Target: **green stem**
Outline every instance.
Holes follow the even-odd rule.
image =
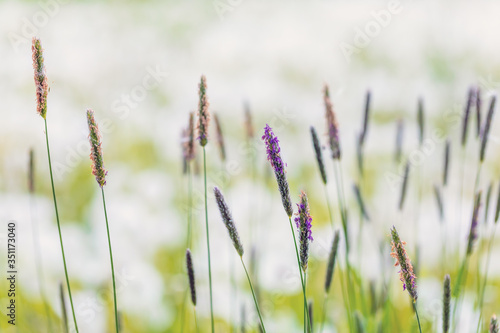
[[[252,283],[246,267],[242,258],[242,256],[240,256],[240,259],[246,274],[251,290],[255,305],[257,310],[261,325],[263,331],[266,332],[260,309],[258,304],[257,300]]]
[[[191,165],[191,161],[187,161],[187,165],[188,189],[188,199],[187,208],[188,212],[187,229],[187,233],[186,248],[191,248],[192,232],[192,182]],[[186,309],[186,305],[188,298],[188,286],[184,293],[182,305],[182,310],[180,318],[180,333],[184,332],[184,328],[185,320],[184,320]]]
[[[197,333],[199,332],[198,324],[197,322],[196,307],[193,307],[194,317],[195,324],[196,330]]]
[[[56,197],[52,170],[50,152],[48,134],[47,124],[47,120],[44,118],[45,128],[45,132],[47,151],[51,183],[53,198],[55,210],[57,224],[63,261],[66,282],[68,290],[68,293],[71,305],[72,313],[76,332],[79,333],[73,303],[72,296],[66,262],[61,230],[59,217]]]
[[[296,254],[297,261],[301,280],[303,295],[304,306],[307,308],[307,306],[306,293],[304,280],[300,263],[300,260],[298,248],[294,231],[291,219],[291,216],[289,216],[289,222],[294,242]],[[309,321],[308,310],[306,313],[307,320]]]
[[[119,331],[119,324],[117,306],[116,290],[116,286],[114,268],[112,249],[111,242],[107,212],[105,199],[104,190],[102,186],[101,189],[104,210],[106,225],[109,250],[112,276],[113,288],[114,306],[115,318],[115,322],[116,332],[118,333]]]
[[[419,330],[420,333],[422,333],[421,325],[420,322],[418,313],[416,303],[413,303],[413,307],[415,311],[417,321]]]
[[[483,280],[480,296],[479,301],[479,305],[480,317],[478,325],[478,332],[481,321],[481,318],[484,300],[484,295],[486,287],[487,282],[488,270],[490,263],[492,245],[494,242],[496,230],[496,223],[495,226],[492,234],[491,234],[489,243],[488,247],[488,251],[485,269],[485,274]]]
[[[41,250],[38,235],[38,226],[35,220],[34,213],[35,207],[33,195],[34,194],[30,193],[30,206],[32,230],[32,236],[34,245],[35,257],[35,262],[37,274],[40,295],[43,303],[48,325],[49,332],[52,332],[52,324],[50,312],[47,300],[46,295],[44,284],[44,278],[42,261],[41,254]]]
[[[467,275],[467,271],[469,255],[466,254],[461,266],[459,272],[457,279],[457,281],[453,290],[453,295],[455,298],[455,302],[453,310],[453,324],[456,325],[455,321],[457,313],[457,308],[459,314],[460,312],[459,306],[461,302],[461,298],[462,294],[460,293],[462,285],[465,285],[465,283]],[[462,279],[465,281],[462,283]]]
[[[212,333],[215,331],[214,326],[213,306],[212,285],[211,265],[210,244],[209,232],[208,221],[208,213],[207,192],[207,188],[206,165],[206,151],[203,145],[203,153],[204,175],[204,191],[205,207],[206,233],[207,247],[208,259],[209,279],[210,301],[211,321],[211,325]]]
[[[323,303],[321,319],[321,324],[319,332],[322,333],[323,331],[324,325],[326,318],[326,313],[327,299],[327,293],[325,292]]]

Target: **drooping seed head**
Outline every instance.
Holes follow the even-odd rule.
[[[36,91],[37,111],[40,116],[45,119],[46,118],[47,106],[48,84],[44,63],[43,50],[41,43],[39,39],[33,36],[32,43],[32,55],[34,71],[34,76]]]
[[[340,146],[338,125],[336,117],[330,97],[328,87],[325,83],[324,90],[324,102],[325,106],[326,116],[327,131],[329,139],[329,143],[333,159],[337,159],[337,160],[341,158],[341,150]]]
[[[434,192],[436,201],[438,208],[440,221],[443,222],[444,214],[443,203],[441,191],[438,185],[435,184],[434,187]]]
[[[450,276],[447,274],[444,279],[443,292],[443,333],[448,333],[450,326],[450,311],[451,295]]]
[[[400,280],[403,284],[403,290],[407,290],[413,301],[416,302],[418,297],[417,292],[416,277],[413,271],[413,267],[404,247],[406,243],[402,242],[397,231],[395,227],[391,228],[392,245],[392,249],[391,256],[396,259],[395,266],[400,266],[399,276],[400,274]]]
[[[397,122],[396,135],[396,143],[395,160],[398,164],[401,160],[402,156],[402,151],[404,132],[404,121],[400,118]]]
[[[281,155],[280,147],[278,138],[274,134],[271,127],[266,124],[262,138],[266,144],[267,158],[273,168],[278,185],[281,196],[284,209],[288,216],[291,217],[293,214],[293,209],[290,197],[289,191],[289,187],[288,182],[286,176],[285,165],[282,160]]]
[[[316,158],[320,172],[321,177],[324,184],[326,185],[327,183],[327,178],[322,156],[322,149],[315,129],[312,125],[310,128],[313,144],[313,145],[315,152]]]
[[[399,205],[399,210],[402,210],[403,208],[404,203],[406,195],[408,185],[409,175],[410,164],[409,159],[406,164],[404,173],[402,185],[400,198]]]
[[[468,96],[464,111],[463,121],[462,126],[462,130],[461,143],[463,147],[466,145],[467,139],[467,134],[469,119],[470,114],[470,110],[472,106],[473,101],[475,98],[475,89],[471,87],[468,92]]]
[[[353,189],[355,193],[356,199],[362,215],[365,219],[369,221],[370,219],[365,206],[364,202],[359,186],[355,184],[353,184]]]
[[[369,111],[370,109],[371,93],[369,89],[366,93],[366,97],[364,113],[363,124],[362,131],[359,137],[359,144],[362,148],[363,147],[365,142],[368,126],[369,120]]]
[[[89,138],[91,149],[90,158],[92,162],[92,173],[95,177],[97,182],[101,188],[106,184],[106,179],[107,171],[104,169],[101,144],[102,145],[100,133],[96,122],[94,118],[94,113],[91,109],[87,109],[87,119],[89,130]]]
[[[468,255],[472,254],[474,243],[478,236],[477,231],[478,223],[479,211],[481,204],[481,191],[475,195],[475,196],[473,212],[470,229],[468,237],[467,254]]]
[[[448,181],[449,166],[450,160],[450,154],[451,144],[449,139],[447,139],[445,145],[444,162],[443,181],[443,186],[446,186]]]
[[[198,127],[198,138],[201,146],[205,146],[208,141],[208,129],[210,118],[210,114],[208,109],[209,105],[208,99],[206,93],[207,86],[206,83],[206,76],[202,75],[199,86],[199,95],[198,116],[199,120]]]
[[[294,220],[299,233],[300,249],[300,258],[301,266],[304,272],[307,270],[309,253],[309,243],[313,241],[312,232],[312,217],[309,211],[309,206],[307,196],[305,192],[301,190],[300,199],[300,203],[297,204],[298,210],[296,216]]]
[[[418,101],[418,109],[417,118],[419,133],[419,144],[421,145],[423,144],[424,136],[425,125],[424,120],[423,100],[421,97],[420,97]]]
[[[325,292],[328,294],[333,278],[334,271],[337,253],[339,242],[340,235],[338,230],[336,230],[329,255],[325,280]]]
[[[493,314],[491,319],[490,324],[489,333],[499,333],[500,331],[498,320],[495,314]]]
[[[190,291],[192,304],[196,307],[197,299],[196,292],[195,279],[195,275],[193,267],[192,257],[190,249],[186,249],[186,264],[189,282]]]
[[[214,192],[216,201],[223,221],[226,227],[230,237],[236,250],[241,257],[243,255],[244,251],[243,247],[241,242],[235,225],[230,211],[226,203],[222,194],[218,188],[214,186]]]
[[[254,138],[254,131],[252,119],[252,114],[248,102],[245,102],[244,104],[245,124],[246,135],[248,140],[250,140]]]
[[[29,154],[28,182],[28,184],[29,192],[33,194],[34,192],[34,153],[33,149],[30,149]]]
[[[489,135],[492,119],[495,107],[496,97],[497,96],[493,96],[491,100],[486,120],[483,128],[481,134],[481,143],[480,158],[480,162],[484,162],[485,153]]]
[[[224,139],[222,130],[221,125],[219,121],[219,119],[216,113],[214,113],[214,119],[216,128],[217,136],[217,142],[219,149],[221,160],[224,161],[226,160],[226,155]]]

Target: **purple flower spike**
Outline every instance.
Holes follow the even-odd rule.
[[[309,212],[309,207],[306,193],[303,191],[301,191],[300,198],[300,203],[297,204],[298,208],[298,212],[296,214],[295,222],[300,235],[299,234],[300,246],[300,256],[301,266],[304,272],[306,271],[308,263],[309,243],[313,240],[311,228],[312,228],[312,217]]]
[[[417,293],[416,278],[414,273],[412,264],[404,247],[407,244],[401,240],[397,231],[395,227],[391,228],[392,245],[392,249],[391,256],[396,259],[395,266],[400,266],[399,276],[401,281],[403,285],[403,290],[407,290],[413,301],[416,302],[418,297]]]
[[[332,158],[338,160],[341,158],[341,150],[339,138],[339,134],[338,125],[335,113],[333,109],[333,105],[330,98],[328,86],[326,84],[324,87],[324,101],[326,113],[327,131],[329,138],[329,143],[331,150],[332,154]]]
[[[262,138],[265,141],[267,154],[267,158],[271,164],[275,174],[282,200],[283,205],[286,212],[290,218],[293,214],[293,210],[292,206],[289,192],[289,188],[286,176],[285,165],[281,158],[279,142],[278,138],[274,134],[271,127],[266,124]]]

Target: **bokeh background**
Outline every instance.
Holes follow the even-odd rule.
[[[440,331],[441,283],[444,272],[455,274],[464,251],[472,207],[472,189],[478,157],[475,123],[471,121],[466,159],[460,159],[461,118],[469,86],[476,85],[482,89],[485,110],[489,97],[498,91],[500,81],[499,4],[492,1],[471,2],[341,1],[260,1],[238,0],[181,1],[5,1],[0,4],[0,86],[1,114],[0,129],[1,175],[0,179],[1,253],[5,252],[6,224],[10,219],[18,222],[19,264],[17,332],[45,332],[46,321],[36,278],[31,223],[37,223],[52,320],[60,326],[61,307],[57,289],[64,276],[50,187],[42,119],[36,113],[31,50],[31,36],[41,37],[50,87],[47,118],[62,228],[77,317],[81,332],[107,332],[113,329],[109,259],[100,191],[91,173],[85,111],[92,107],[102,131],[105,166],[109,171],[105,188],[119,289],[118,298],[124,332],[171,332],[194,331],[191,307],[186,302],[186,277],[184,263],[187,228],[187,178],[182,174],[181,130],[187,126],[188,113],[197,109],[197,86],[202,73],[207,76],[210,110],[219,114],[225,138],[227,159],[222,163],[215,141],[208,143],[209,221],[211,230],[215,307],[218,332],[239,331],[244,311],[247,331],[256,330],[257,319],[245,277],[221,220],[210,190],[215,184],[224,190],[246,250],[245,259],[253,264],[268,332],[299,332],[302,327],[301,289],[288,224],[260,136],[266,123],[271,125],[280,139],[294,203],[301,189],[308,191],[314,221],[308,293],[318,310],[322,307],[325,264],[333,234],[308,129],[314,124],[326,146],[322,87],[328,83],[340,126],[345,190],[350,210],[352,239],[363,246],[351,256],[368,292],[369,280],[381,294],[383,278],[391,283],[390,297],[399,333],[416,329],[407,293],[403,293],[389,254],[389,227],[396,224],[412,258],[419,243],[419,306],[426,331]],[[193,250],[199,297],[197,312],[201,333],[209,330],[209,312],[203,206],[203,179],[197,174],[193,180],[194,202]],[[361,129],[366,90],[372,91],[371,117],[365,150],[365,175],[362,189],[370,216],[360,237],[356,199],[351,187],[358,180],[355,140]],[[444,191],[449,263],[443,268],[441,249],[442,230],[432,186],[442,180],[444,138],[452,141],[450,184]],[[405,121],[403,153],[414,161],[404,211],[398,212],[401,164],[394,161],[397,119]],[[498,122],[494,121],[479,189],[499,180]],[[484,312],[488,318],[499,309],[500,266],[498,241],[494,247]],[[327,332],[345,332],[347,328],[337,275],[329,298]],[[470,280],[459,328],[462,332],[474,332],[479,312],[474,307],[474,280]],[[27,187],[28,149],[34,148],[36,165],[36,195],[31,206]],[[332,164],[328,150],[324,151],[330,180],[328,189],[334,210],[335,228],[340,226]],[[426,150],[418,149],[417,98],[424,100]],[[256,133],[253,141],[246,138],[244,128],[244,102],[249,104]],[[460,164],[464,161],[465,192],[460,206]],[[5,278],[1,279],[0,303],[3,310],[7,304]],[[491,218],[480,233],[487,238],[493,228]],[[2,317],[0,331],[15,332]],[[484,267],[485,251],[473,258]],[[236,277],[236,293],[229,280],[232,270]],[[365,323],[370,331],[376,327],[374,318]]]

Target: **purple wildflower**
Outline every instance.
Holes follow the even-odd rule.
[[[330,99],[328,86],[326,84],[324,87],[324,100],[326,113],[327,131],[329,138],[329,142],[332,154],[333,159],[341,159],[341,151],[340,147],[338,126],[332,103]]]
[[[396,259],[395,266],[400,266],[400,272],[399,270],[400,279],[403,284],[403,290],[408,290],[409,295],[411,296],[414,302],[416,302],[418,297],[417,293],[416,282],[416,277],[413,270],[413,267],[404,247],[407,244],[401,240],[397,231],[395,227],[391,228],[392,245],[392,249],[391,256]]]
[[[306,271],[308,262],[309,247],[309,243],[313,240],[311,228],[312,228],[312,218],[309,212],[309,207],[306,193],[303,191],[301,191],[300,198],[300,203],[297,204],[298,210],[296,214],[297,217],[294,220],[296,224],[299,234],[300,248],[300,256],[301,266],[304,272]]]
[[[281,158],[279,142],[278,138],[274,134],[271,127],[266,124],[262,138],[265,141],[268,161],[270,162],[275,174],[282,200],[283,205],[286,212],[290,218],[293,214],[293,210],[292,206],[289,192],[289,188],[286,176],[285,165]]]

